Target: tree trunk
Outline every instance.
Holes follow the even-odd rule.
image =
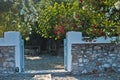
[[[49,54],[56,56],[58,55],[59,49],[59,40],[50,39],[48,42],[48,50]]]

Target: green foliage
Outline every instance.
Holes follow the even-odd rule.
[[[74,28],[73,26],[77,24],[78,21],[74,19],[74,14],[76,15],[77,12],[79,12],[79,5],[76,1],[74,4],[70,3],[64,4],[66,3],[59,3],[61,4],[57,3],[54,3],[53,7],[52,5],[51,5],[42,10],[39,17],[39,26],[38,33],[41,33],[43,37],[48,38],[53,38],[58,39],[64,36],[66,31],[73,30],[75,30],[72,28]]]
[[[5,0],[1,0],[0,3],[0,36],[4,35],[3,34],[3,32],[11,30],[16,30],[16,27],[14,25],[15,21],[14,23],[14,18],[16,17],[16,13],[17,9],[15,9],[16,5],[14,4],[16,3],[10,0],[6,1]]]
[[[42,0],[35,2],[35,0],[14,0],[16,1],[8,0],[1,0],[0,3],[0,35],[4,34],[3,33],[3,32],[11,30],[16,31],[20,31],[22,34],[24,38],[29,38],[29,35],[31,35],[33,31],[41,35],[45,38],[49,38],[60,39],[65,37],[66,32],[71,31],[80,31],[82,32],[84,36],[89,36],[93,38],[95,37],[104,36],[110,36],[119,35],[120,33],[120,1],[116,0]]]
[[[116,27],[120,25],[120,13],[119,15],[120,10],[117,10],[115,6],[115,3],[118,1],[116,0],[81,0],[77,0],[71,3],[71,2],[54,3],[54,5],[51,5],[47,6],[43,9],[42,9],[40,13],[38,23],[39,21],[39,27],[37,32],[41,34],[42,34],[42,36],[46,38],[50,38],[59,39],[64,37],[66,32],[69,31],[80,31],[82,32],[84,36],[89,36],[93,38],[95,37],[104,36],[109,36],[109,37],[117,35],[120,31]]]
[[[20,31],[22,34],[23,38],[25,38],[29,36],[30,35],[31,35],[33,28],[34,30],[35,23],[37,20],[37,18],[36,18],[38,14],[37,13],[36,9],[34,8],[32,0],[21,0],[23,1],[19,0],[14,0],[16,1],[8,0],[3,0],[1,1],[0,2],[0,8],[3,8],[1,9],[0,10],[1,14],[0,15],[0,35],[4,34],[3,33],[3,32],[8,31]]]

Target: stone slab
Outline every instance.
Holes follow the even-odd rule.
[[[39,75],[34,75],[33,80],[53,80],[51,78],[51,74],[43,74]]]

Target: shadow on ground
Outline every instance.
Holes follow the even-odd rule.
[[[42,54],[38,56],[35,56],[25,55],[25,71],[32,70],[53,70],[64,69],[64,56],[54,56],[47,54]]]

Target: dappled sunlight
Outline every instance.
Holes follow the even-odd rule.
[[[42,57],[36,56],[32,57],[26,57],[26,59],[33,60],[38,60],[42,59]]]
[[[65,67],[62,65],[57,65],[59,64],[55,65],[54,69],[55,68],[60,68],[61,69]]]
[[[30,71],[28,70],[32,71],[30,70],[36,70],[34,71],[38,70],[36,71],[41,70],[51,70],[64,69],[64,63],[63,56],[52,56],[48,54],[43,54],[45,55],[33,56],[29,55],[25,55],[25,71]]]

